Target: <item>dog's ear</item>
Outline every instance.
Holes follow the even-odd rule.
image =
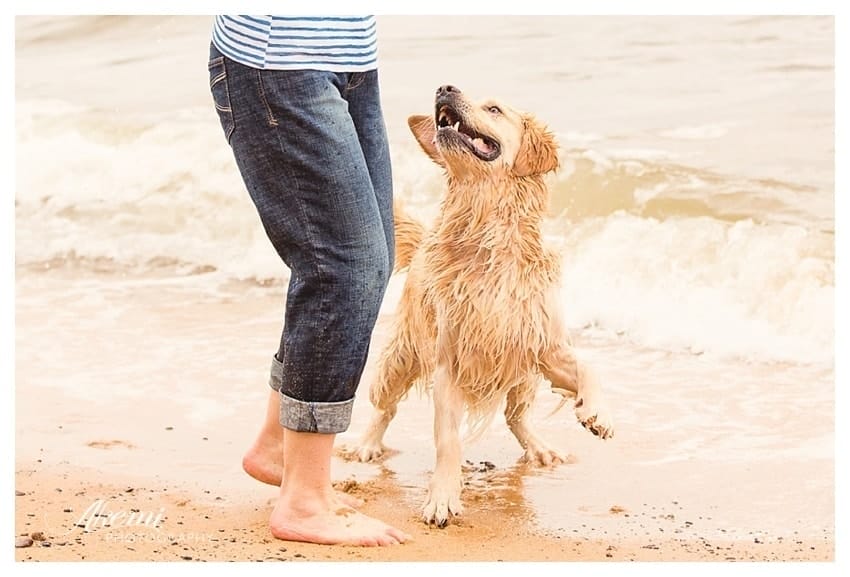
[[[442,167],[446,166],[443,158],[435,143],[436,131],[435,124],[433,116],[421,115],[413,115],[408,118],[408,124],[413,134],[423,151],[436,163]]]
[[[529,115],[523,117],[523,134],[521,144],[512,168],[517,176],[528,176],[538,174],[544,174],[557,169],[559,165],[558,146],[552,133]]]

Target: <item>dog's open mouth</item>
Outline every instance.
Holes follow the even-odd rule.
[[[500,156],[500,146],[498,142],[491,138],[474,130],[464,122],[461,114],[449,104],[443,104],[437,106],[436,119],[438,133],[453,135],[470,150],[477,157],[485,161],[492,161]]]

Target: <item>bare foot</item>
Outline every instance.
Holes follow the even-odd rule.
[[[283,461],[283,442],[265,439],[261,435],[243,456],[242,465],[245,472],[258,481],[275,486],[280,486],[282,481]],[[361,499],[342,491],[334,491],[340,506],[355,508],[361,507],[364,503]]]
[[[242,464],[244,471],[258,481],[271,485],[279,486],[282,480],[283,458],[283,440],[268,440],[261,435],[248,450],[243,457]]]
[[[270,518],[270,528],[273,536],[281,540],[305,542],[330,545],[383,546],[399,544],[409,540],[409,535],[383,522],[358,512],[351,508],[333,503],[329,506],[320,505],[312,507],[301,504],[294,506],[287,506],[285,498],[280,498],[277,503]]]

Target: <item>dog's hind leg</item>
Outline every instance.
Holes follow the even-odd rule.
[[[529,462],[547,466],[565,462],[564,456],[557,451],[549,447],[546,442],[537,436],[530,423],[530,411],[535,395],[535,388],[532,383],[526,382],[511,389],[507,394],[505,412],[505,417],[507,425],[525,451],[524,459]]]
[[[363,462],[374,460],[381,456],[384,450],[383,437],[391,421],[396,413],[398,404],[421,374],[420,363],[407,339],[401,338],[393,338],[384,350],[379,361],[378,374],[377,378],[370,387],[370,398],[374,411],[369,424],[361,439],[359,445],[353,452],[357,459]]]
[[[566,339],[562,339],[560,343],[548,351],[541,360],[540,369],[543,374],[551,383],[553,390],[562,394],[570,393],[575,394],[575,413],[580,423],[593,434],[605,439],[612,437],[614,432],[613,419],[609,411],[596,375],[587,365],[576,358],[572,348]]]

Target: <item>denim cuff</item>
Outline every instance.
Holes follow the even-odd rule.
[[[282,387],[283,375],[283,365],[281,361],[277,359],[276,353],[272,359],[272,363],[270,373],[269,385],[274,391],[280,392]]]
[[[299,432],[308,432],[328,434],[344,433],[350,425],[354,399],[337,402],[317,402],[301,401],[288,396],[282,392],[283,376],[283,364],[273,355],[269,384],[271,388],[280,393],[280,424],[287,429]]]
[[[329,434],[344,433],[350,425],[354,399],[338,402],[309,402],[296,400],[281,393],[280,398],[280,423],[284,428],[299,432],[307,432]]]

